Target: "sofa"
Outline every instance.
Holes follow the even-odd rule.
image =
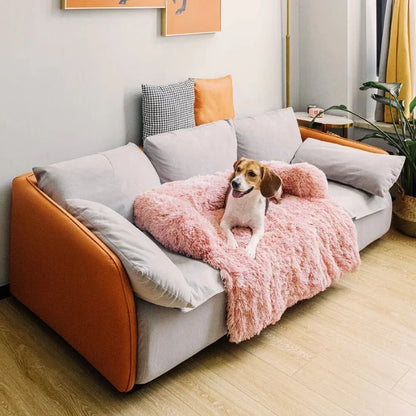
[[[106,244],[93,229],[70,213],[65,204],[66,198],[82,198],[98,201],[131,223],[134,196],[170,180],[180,180],[196,174],[203,174],[231,168],[237,157],[245,156],[260,160],[280,159],[288,163],[292,161],[305,162],[305,153],[298,150],[309,140],[319,148],[315,153],[317,160],[334,149],[341,172],[334,172],[335,181],[328,180],[328,195],[342,206],[354,222],[360,251],[388,231],[391,219],[391,199],[388,190],[400,171],[396,166],[390,169],[393,173],[374,191],[352,186],[347,182],[363,179],[359,169],[374,164],[360,161],[361,156],[390,163],[390,156],[381,149],[297,125],[292,109],[284,109],[235,120],[224,120],[196,127],[149,137],[144,144],[144,151],[132,144],[98,155],[81,158],[83,162],[69,161],[35,169],[14,179],[12,189],[10,265],[10,293],[54,330],[85,358],[120,392],[128,392],[136,384],[148,383],[227,334],[226,321],[226,297],[218,272],[204,263],[158,247],[190,283],[193,275],[208,285],[210,294],[189,308],[172,306],[153,300],[151,290],[142,299],[134,290],[126,268],[116,252],[118,247]],[[343,170],[353,172],[353,178],[344,179]],[[125,203],[123,193],[131,195]],[[59,189],[62,181],[66,190]],[[319,145],[330,146],[320,150]],[[341,160],[344,149],[347,155]]]

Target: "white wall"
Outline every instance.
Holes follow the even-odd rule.
[[[222,32],[214,35],[197,35],[165,38],[160,36],[160,11],[155,9],[129,10],[60,11],[59,0],[39,1],[1,1],[0,6],[0,84],[0,286],[8,282],[7,262],[8,254],[10,195],[12,177],[30,170],[32,166],[55,162],[112,148],[130,141],[137,142],[140,136],[139,111],[139,90],[141,83],[171,83],[191,77],[218,77],[229,73],[233,75],[236,115],[244,115],[282,106],[281,14],[280,1],[242,2],[238,0],[223,0],[222,5]]]
[[[315,104],[325,107],[335,104],[345,103],[347,96],[345,86],[347,82],[347,53],[346,49],[347,41],[347,0],[321,0],[305,1],[301,0],[299,10],[299,99],[297,107],[305,112],[307,104]]]
[[[369,14],[373,12],[375,17],[375,0],[316,0],[310,1],[292,0],[292,8],[298,12],[293,18],[298,20],[297,24],[293,24],[292,41],[292,78],[299,81],[292,85],[292,102],[297,111],[306,111],[307,104],[316,104],[324,108],[338,104],[344,104],[354,111],[364,115],[368,112],[366,93],[359,91],[360,85],[367,80],[375,78],[375,38],[373,47],[371,41],[375,36],[375,25],[369,24],[371,20]]]
[[[369,80],[376,80],[376,0],[349,0],[348,5],[348,53],[347,57],[348,63],[348,80],[347,78],[348,99],[346,104],[357,113],[365,117],[374,118],[375,105],[375,101],[371,99],[369,91],[360,91],[359,88],[363,83]]]

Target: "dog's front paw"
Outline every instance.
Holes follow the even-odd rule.
[[[255,259],[256,255],[256,247],[252,245],[248,244],[246,248],[246,251],[249,257],[253,259]]]

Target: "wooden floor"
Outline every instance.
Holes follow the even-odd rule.
[[[235,345],[220,341],[157,380],[126,395],[117,393],[103,378],[56,335],[16,301],[9,298],[0,301],[0,414],[21,416],[78,415],[260,415],[302,416],[307,415],[360,415],[395,416],[416,415],[416,241],[391,230],[386,236],[363,251],[361,269],[356,273],[347,275],[323,293],[288,310],[280,322],[250,341]]]

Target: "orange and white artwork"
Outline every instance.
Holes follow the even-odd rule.
[[[61,0],[61,5],[62,9],[114,9],[129,8],[127,9],[136,8],[165,8],[165,0]]]
[[[201,33],[211,33],[221,31],[221,0],[166,0],[166,8],[162,10],[162,34],[165,36]]]

